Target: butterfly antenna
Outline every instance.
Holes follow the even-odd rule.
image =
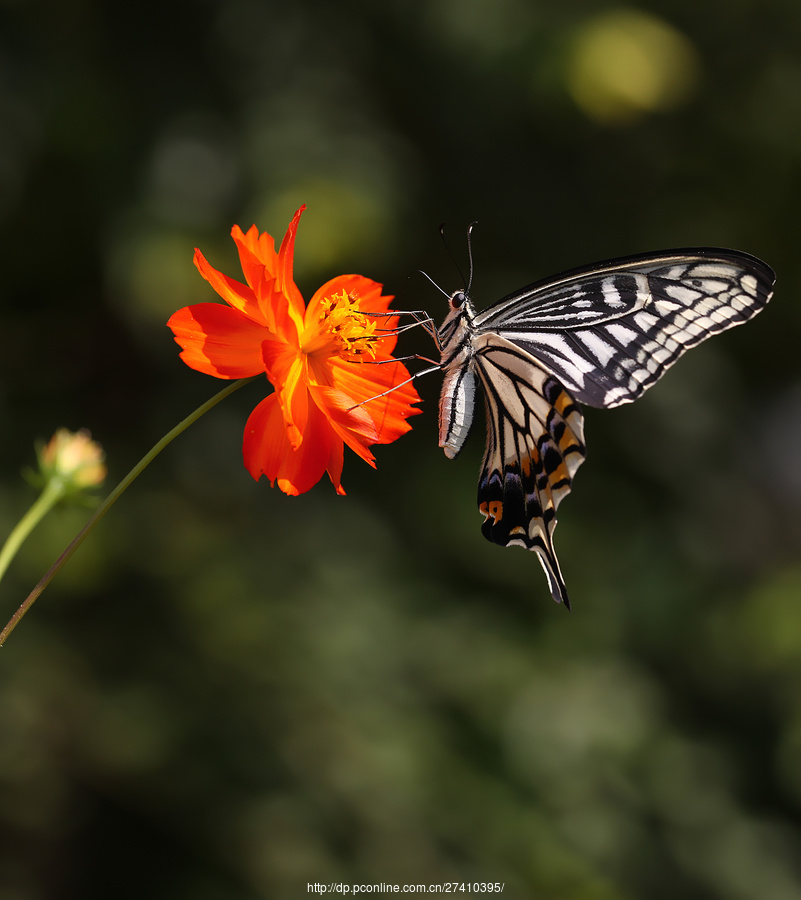
[[[462,282],[465,287],[466,293],[469,289],[469,284],[466,282],[463,271],[460,265],[450,247],[445,237],[445,223],[442,223],[439,229],[442,240],[448,254],[455,266],[458,272]],[[470,275],[472,279],[472,261]],[[468,231],[468,247],[469,245],[469,229]]]
[[[469,296],[472,284],[474,268],[473,263],[472,240],[472,231],[477,224],[476,220],[468,226],[467,233],[467,242],[469,266],[469,275],[465,291],[465,294]]]
[[[418,270],[419,274],[423,275],[431,284],[447,298],[450,296],[441,286],[437,284],[431,276],[426,272],[422,270]]]

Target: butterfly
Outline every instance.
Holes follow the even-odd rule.
[[[481,386],[486,405],[487,441],[478,487],[478,506],[484,517],[481,530],[486,538],[502,546],[518,545],[537,553],[553,599],[571,607],[553,543],[557,507],[571,491],[573,479],[586,455],[581,405],[609,408],[632,402],[661,378],[686,350],[715,334],[748,321],[768,303],[776,276],[770,267],[750,254],[724,249],[702,248],[669,250],[611,260],[572,270],[522,288],[477,313],[466,288],[449,296],[449,312],[436,333],[442,359],[436,367],[444,374],[439,407],[439,445],[450,459],[463,447],[473,419],[477,384]]]

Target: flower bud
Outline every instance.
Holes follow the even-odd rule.
[[[38,455],[40,470],[46,480],[61,479],[64,483],[67,491],[78,491],[100,485],[106,477],[107,471],[104,461],[105,455],[100,445],[92,440],[89,431],[83,429],[75,433],[61,427],[46,445],[38,450]]]

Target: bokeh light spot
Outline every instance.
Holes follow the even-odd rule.
[[[691,42],[675,28],[655,16],[634,10],[618,9],[586,21],[575,35],[569,61],[567,80],[568,90],[577,104],[588,117],[604,124],[626,124],[645,114],[673,109],[685,102],[697,81],[699,67],[697,54]]]

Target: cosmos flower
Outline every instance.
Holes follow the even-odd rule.
[[[368,446],[392,442],[411,428],[405,419],[420,411],[412,406],[420,400],[404,365],[393,358],[397,317],[385,315],[393,298],[382,294],[382,285],[360,275],[344,275],[331,279],[315,292],[307,307],[293,279],[294,242],[303,207],[296,212],[277,253],[272,237],[252,226],[246,234],[237,226],[232,229],[246,283],[241,283],[214,269],[197,249],[194,264],[226,304],[202,303],[179,309],[167,322],[182,349],[181,357],[189,367],[222,379],[241,379],[264,373],[275,388],[252,412],[245,426],[243,449],[245,466],[257,481],[263,474],[286,493],[295,495],[309,490],[326,472],[338,493],[345,494],[341,484],[345,444],[369,464],[376,465]]]

